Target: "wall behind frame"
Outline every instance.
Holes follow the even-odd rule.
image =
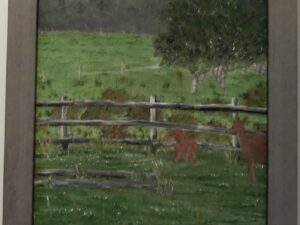
[[[7,45],[7,29],[8,7],[8,0],[1,0],[0,3],[0,224],[2,224],[3,210],[3,181],[4,149],[4,133],[5,127],[4,123],[5,119],[5,97],[6,87],[5,89],[6,83],[6,67]]]

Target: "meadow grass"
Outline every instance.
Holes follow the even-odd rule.
[[[158,174],[159,180],[155,182],[166,191],[133,190],[127,189],[114,191],[44,188],[35,188],[34,225],[60,224],[65,225],[78,225],[95,224],[99,225],[122,224],[126,225],[141,224],[149,225],[170,224],[190,225],[194,224],[213,225],[235,224],[240,225],[264,225],[266,216],[266,178],[265,169],[260,167],[256,168],[258,180],[257,185],[249,185],[246,181],[246,163],[228,152],[200,151],[195,162],[187,163],[173,163],[173,152],[162,149],[154,156],[147,147],[135,147],[123,145],[71,145],[67,155],[61,154],[59,149],[51,145],[45,147],[37,145],[35,156],[35,169],[52,168],[71,168],[111,170],[130,170],[138,173],[152,171]],[[248,103],[252,106],[266,107],[266,92],[265,88],[266,76],[258,76],[249,71],[243,75],[238,70],[230,73],[227,78],[225,90],[221,90],[212,76],[208,77],[200,87],[196,94],[191,94],[192,76],[184,68],[172,66],[159,66],[160,59],[154,56],[152,44],[153,37],[144,35],[91,33],[75,32],[44,32],[39,34],[38,51],[37,100],[41,101],[58,100],[63,96],[76,100],[91,100],[102,99],[108,89],[119,90],[130,100],[149,99],[149,96],[155,94],[160,101],[196,104],[203,103],[230,103],[232,97],[238,97],[241,104]],[[191,122],[207,125],[229,127],[233,121],[230,113],[184,113],[164,109],[159,120],[184,123]],[[84,119],[86,115],[96,114],[104,119],[128,119],[128,109],[92,112],[84,109],[76,109],[75,118]],[[99,138],[104,128],[70,128],[69,134],[73,136]],[[195,138],[206,143],[215,142],[229,144],[230,137],[199,134]],[[59,128],[37,128],[36,138],[40,139],[59,136]],[[127,128],[125,137],[138,138],[148,136],[148,129]],[[262,124],[265,130],[266,118],[259,116],[248,116],[247,128],[256,129],[257,124]],[[50,109],[37,109],[37,119],[56,118],[57,112]],[[159,128],[159,138],[163,139],[167,132]],[[255,92],[251,93],[252,89],[258,89],[258,98]]]
[[[154,56],[154,50],[152,45],[153,37],[144,35],[93,33],[75,32],[44,32],[39,34],[38,49],[37,100],[41,101],[58,100],[63,96],[76,100],[90,100],[103,99],[103,93],[109,89],[124,91],[128,100],[149,100],[150,95],[156,95],[158,101],[187,103],[191,104],[220,103],[230,104],[232,97],[237,97],[241,105],[266,107],[266,94],[266,76],[255,75],[250,71],[244,74],[237,70],[230,72],[227,77],[224,91],[219,87],[214,77],[210,76],[200,86],[196,94],[191,93],[192,76],[184,68],[172,66],[159,66],[160,59]],[[231,114],[227,113],[191,113],[202,125],[217,125],[228,126],[232,123]],[[242,115],[249,117],[247,125],[250,129],[256,129],[255,124],[266,124],[266,118],[259,116]],[[163,110],[161,119],[167,121],[179,112],[168,110]],[[48,118],[52,111],[42,109],[37,109],[37,118]],[[110,113],[115,118],[120,118],[118,114]],[[126,119],[122,113],[121,118]],[[82,114],[85,109],[81,109]]]
[[[105,146],[96,149],[91,146],[72,146],[68,155],[57,155],[55,151],[49,158],[37,157],[36,168],[71,168],[111,170],[123,169],[137,172],[154,171],[158,176],[158,181],[151,181],[161,186],[164,191],[159,191],[124,189],[107,191],[103,190],[82,190],[78,189],[36,188],[35,193],[35,209],[34,213],[35,225],[59,224],[64,225],[80,225],[93,224],[97,225],[118,224],[135,224],[154,225],[161,224],[196,225],[204,224],[219,225],[231,224],[242,225],[264,225],[266,217],[266,178],[265,169],[258,166],[256,170],[258,182],[254,185],[248,184],[246,180],[246,163],[242,161],[230,160],[224,152],[199,151],[197,161],[174,163],[173,158],[173,152],[162,149],[154,156],[147,147],[116,146]]]
[[[44,79],[49,80],[49,85],[45,86],[41,85],[36,86],[38,91],[37,96],[38,100],[44,100],[57,99],[66,94],[70,98],[79,100],[84,99],[100,99],[103,91],[108,88],[114,88],[125,89],[131,97],[142,95],[148,98],[151,94],[155,94],[160,101],[170,101],[186,103],[200,103],[219,98],[229,104],[232,97],[238,97],[243,104],[242,94],[249,90],[254,88],[258,83],[266,82],[266,76],[257,76],[250,72],[241,76],[240,71],[235,71],[229,74],[226,82],[226,86],[225,90],[221,90],[216,83],[213,77],[209,77],[200,87],[196,95],[191,94],[191,89],[192,77],[187,70],[179,67],[171,66],[166,66],[158,67],[160,59],[154,56],[154,50],[152,46],[153,37],[123,34],[86,33],[78,32],[48,32],[39,34],[38,49],[38,80],[40,81]],[[83,85],[76,86],[73,81],[82,78]],[[96,84],[95,81],[101,82],[101,86]],[[80,78],[79,74],[80,66],[82,73]],[[267,102],[265,96],[261,96],[265,102]],[[176,74],[182,74],[177,77]]]

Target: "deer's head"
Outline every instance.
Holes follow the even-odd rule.
[[[170,136],[173,138],[174,138],[174,140],[178,141],[182,140],[185,136],[185,132],[181,130],[174,130],[176,131],[172,132]]]
[[[245,119],[241,119],[237,116],[235,121],[231,128],[229,129],[229,133],[231,134],[235,134],[234,135],[241,131],[244,131],[244,127]]]

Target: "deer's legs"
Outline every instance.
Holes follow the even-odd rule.
[[[196,160],[196,151],[197,150],[193,149],[192,154],[192,160]]]
[[[197,147],[197,143],[194,141],[193,141],[191,146],[191,150],[192,160],[196,160],[196,155]]]
[[[180,146],[177,146],[175,150],[176,154],[175,152],[175,160],[177,163],[180,159],[182,154],[182,150]]]
[[[256,183],[255,170],[255,162],[253,160],[249,160],[248,163],[248,178],[247,176],[248,182],[252,183]]]
[[[190,146],[185,146],[184,151],[185,157],[185,161],[189,161],[190,157],[190,151],[189,147]],[[186,143],[184,144],[186,145]]]
[[[186,161],[190,160],[193,161],[196,159],[196,153],[194,149],[193,149],[190,145],[188,150],[187,148],[186,155],[187,153]]]

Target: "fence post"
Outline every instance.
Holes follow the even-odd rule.
[[[237,146],[238,148],[238,143],[236,135],[232,135],[232,147],[236,148]],[[238,99],[235,97],[234,96],[231,100],[231,105],[233,106],[237,106],[238,104]],[[237,114],[238,113],[234,112],[232,113],[232,117],[235,122],[237,115]]]
[[[150,127],[150,140],[152,140],[152,141],[157,139],[157,128],[152,127],[151,129]],[[155,122],[156,120],[156,109],[154,108],[150,108],[150,122]],[[156,101],[156,97],[154,96],[150,96],[150,103],[155,103]]]
[[[61,120],[67,120],[67,106],[63,105],[61,108]],[[68,137],[68,131],[67,126],[63,125],[61,127],[61,138],[63,139]],[[62,142],[62,150],[65,152],[67,152],[68,148],[68,143],[66,142]],[[66,101],[68,97],[64,96],[62,97],[62,101]]]
[[[79,81],[81,81],[82,75],[82,66],[80,63],[78,73],[78,77]]]

